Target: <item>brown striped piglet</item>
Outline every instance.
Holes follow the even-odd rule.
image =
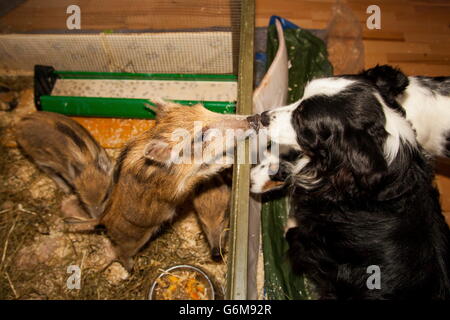
[[[63,202],[61,208],[65,217],[82,219],[97,218],[102,214],[112,189],[112,174],[113,164],[103,148],[97,142],[86,129],[74,120],[66,116],[50,112],[39,111],[25,116],[16,124],[16,138],[17,142],[26,155],[30,157],[42,171],[52,178],[59,187],[69,196]]]
[[[193,207],[197,215],[203,231],[210,246],[211,250],[211,257],[214,261],[219,262],[223,260],[223,255],[227,237],[227,231],[229,227],[229,212],[231,193],[231,169],[227,169],[219,175],[215,176],[200,184],[195,191],[192,201]]]
[[[116,163],[114,173],[114,186],[111,197],[104,214],[98,221],[86,221],[85,230],[103,226],[112,242],[115,254],[114,260],[118,260],[127,270],[131,270],[134,263],[132,258],[149,240],[160,229],[161,225],[172,220],[180,206],[192,199],[195,189],[202,183],[215,176],[224,169],[232,166],[229,156],[234,154],[234,149],[237,139],[233,139],[231,144],[224,144],[222,139],[212,137],[210,128],[220,135],[230,130],[239,132],[238,138],[246,138],[252,128],[245,116],[219,114],[208,110],[200,104],[188,107],[169,102],[156,102],[157,108],[152,108],[156,114],[156,126],[128,142],[121,151]],[[195,158],[194,146],[200,146],[203,155],[200,160]],[[201,128],[197,131],[199,122],[201,122]],[[211,149],[220,151],[211,153]]]

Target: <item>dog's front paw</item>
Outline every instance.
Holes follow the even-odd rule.
[[[274,190],[279,189],[283,187],[288,176],[287,166],[284,165],[277,156],[267,153],[265,159],[261,161],[261,163],[251,169],[251,182],[250,191],[253,193],[263,193]]]

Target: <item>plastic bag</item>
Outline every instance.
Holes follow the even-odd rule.
[[[360,22],[351,9],[346,5],[340,1],[337,1],[333,7],[333,12],[332,17],[328,25],[327,30],[326,42],[327,42],[328,57],[333,66],[335,76],[336,75],[358,73],[364,69],[364,45],[362,39],[362,30]]]

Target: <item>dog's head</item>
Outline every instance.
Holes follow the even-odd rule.
[[[261,114],[260,119],[261,127],[266,129],[271,141],[279,144],[286,145],[300,153],[299,158],[291,162],[291,175],[296,185],[308,190],[318,190],[345,197],[371,194],[380,189],[381,182],[386,181],[394,163],[400,167],[403,158],[408,151],[416,148],[415,134],[407,120],[391,106],[379,89],[366,74],[351,76],[332,77],[314,80],[307,85],[302,99],[290,105],[277,108]]]

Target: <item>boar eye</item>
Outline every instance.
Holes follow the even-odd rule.
[[[200,166],[200,170],[205,170],[209,168],[209,164],[205,163],[202,163]]]
[[[208,132],[202,131],[201,132],[197,132],[194,137],[193,142],[196,143],[201,143],[205,142],[209,134]]]
[[[202,137],[203,141],[207,141],[205,140],[208,139],[212,132],[209,127],[204,127],[202,130]]]
[[[203,131],[196,132],[194,138],[194,142],[202,142],[204,139],[204,131],[202,130]]]
[[[110,185],[106,191],[106,192],[101,202],[102,203],[106,202],[108,199],[112,191],[112,185]]]

